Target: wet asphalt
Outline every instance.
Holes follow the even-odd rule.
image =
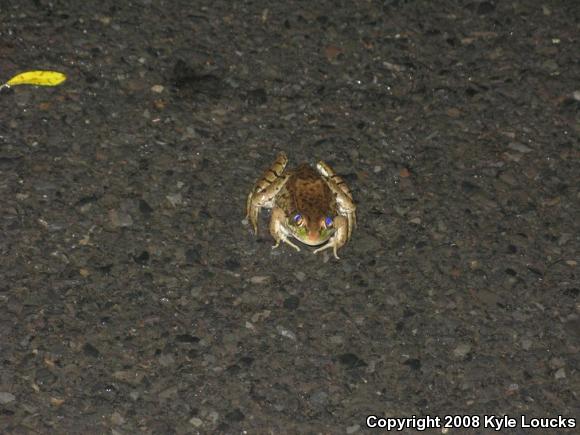
[[[7,434],[372,434],[366,423],[403,424],[401,433],[411,433],[430,416],[432,423],[423,433],[491,433],[500,419],[514,425],[500,433],[527,434],[536,423],[551,433],[577,433],[580,422],[579,136],[580,130],[580,5],[572,1],[320,1],[316,2],[136,1],[3,1],[0,10],[0,82],[26,70],[56,70],[67,74],[67,82],[55,87],[15,86],[0,93],[0,432]],[[261,214],[259,235],[255,238],[244,218],[245,200],[253,184],[282,149],[292,165],[324,159],[348,182],[357,205],[358,227],[336,261],[328,251],[315,255],[305,246],[299,253],[286,245],[272,251],[266,212]]]

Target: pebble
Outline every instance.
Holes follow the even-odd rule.
[[[113,19],[109,16],[100,16],[99,18],[98,16],[98,21],[99,21],[104,25],[106,26],[110,24],[112,20]]]
[[[504,158],[509,161],[519,162],[521,159],[521,155],[519,154],[511,154],[506,152],[504,153],[503,154]]]
[[[264,284],[270,281],[271,278],[268,276],[254,276],[250,278],[250,282],[253,284]]]
[[[213,424],[216,424],[219,419],[219,413],[215,411],[212,411],[208,413],[208,417]]]
[[[130,214],[126,212],[119,210],[113,209],[109,211],[109,219],[111,224],[114,228],[125,227],[129,227],[133,225],[133,220]]]
[[[299,282],[303,282],[305,280],[306,276],[306,274],[305,273],[301,271],[298,271],[294,273],[294,274],[296,278]]]
[[[508,394],[513,394],[519,391],[519,386],[517,383],[513,383],[509,385],[507,389]]]
[[[251,320],[253,323],[257,323],[264,320],[269,318],[271,313],[271,311],[269,310],[263,310],[263,311],[255,313],[252,315]]]
[[[447,110],[447,115],[452,118],[457,118],[461,115],[461,111],[459,109],[455,108],[451,108]]]
[[[518,182],[517,178],[512,174],[507,172],[503,172],[499,177],[499,179],[510,186],[515,186],[519,183]]]
[[[566,378],[565,368],[559,368],[555,373],[555,379],[562,379]]]
[[[295,334],[291,331],[287,329],[280,325],[279,324],[276,328],[279,334],[284,337],[288,338],[292,340],[296,340],[297,338]]]
[[[457,346],[453,351],[453,353],[456,357],[463,358],[467,355],[468,355],[471,350],[471,345],[467,343],[462,343]]]
[[[164,90],[164,86],[160,85],[155,85],[151,87],[151,91],[155,93],[162,93]]]
[[[201,427],[203,425],[203,421],[199,418],[198,417],[194,417],[190,419],[189,422],[191,425],[197,428]]]
[[[144,378],[144,374],[139,372],[128,370],[119,370],[114,372],[113,373],[113,379],[123,382],[125,382],[131,385],[139,385]]]
[[[326,392],[322,391],[317,391],[310,396],[310,402],[314,405],[321,407],[326,405],[328,401],[328,395]]]
[[[160,392],[158,396],[160,400],[164,401],[168,399],[173,399],[176,395],[177,397],[178,390],[177,386],[172,386]]]
[[[0,404],[2,404],[2,405],[10,403],[16,400],[16,398],[12,393],[6,392],[0,392]]]
[[[557,242],[558,244],[558,246],[562,246],[566,245],[569,241],[573,239],[573,234],[571,233],[562,233],[559,238]]]
[[[339,344],[339,345],[344,343],[344,340],[342,336],[338,335],[335,335],[330,337],[330,342],[334,344]]]
[[[50,400],[51,405],[55,406],[56,407],[60,407],[65,401],[64,399],[53,397],[51,397]]]
[[[124,424],[125,424],[125,420],[123,416],[118,412],[113,412],[111,416],[111,423],[115,426],[120,426]]]
[[[170,203],[173,207],[175,207],[182,204],[183,203],[183,199],[181,193],[176,193],[178,194],[171,195],[167,195],[166,198]]]
[[[523,144],[516,142],[510,142],[508,146],[509,149],[523,153],[528,153],[534,150],[532,150],[532,149]]]
[[[159,362],[162,367],[167,367],[172,365],[175,363],[175,359],[172,354],[164,353],[159,356]]]
[[[359,424],[355,424],[355,425],[350,426],[346,428],[346,433],[348,434],[352,434],[357,432],[360,430],[360,426]]]
[[[522,349],[526,350],[526,351],[530,349],[532,345],[532,341],[530,339],[524,338],[526,339],[522,339],[521,342]]]
[[[186,127],[185,131],[182,137],[182,139],[194,139],[199,137],[199,135],[193,126],[189,126],[187,127]]]

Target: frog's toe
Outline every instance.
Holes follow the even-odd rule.
[[[338,260],[341,258],[337,255],[337,251],[338,249],[336,245],[333,248],[334,257]]]
[[[335,258],[339,259],[339,257],[337,255],[338,246],[331,241],[325,245],[313,251],[314,255],[315,254],[324,250],[332,248]]]
[[[289,240],[288,239],[284,239],[284,242],[291,246],[299,252],[300,250],[300,248]]]
[[[333,256],[338,260],[340,260],[340,258],[337,254],[337,251],[338,249],[335,245],[333,248]],[[315,255],[318,252],[324,250],[322,249],[318,249],[313,252]]]

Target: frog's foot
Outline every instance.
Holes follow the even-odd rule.
[[[348,220],[343,216],[338,216],[334,219],[334,223],[336,230],[334,234],[323,247],[314,250],[314,254],[324,250],[332,248],[333,250],[334,256],[336,259],[340,259],[337,254],[338,249],[344,245],[348,239],[349,232],[348,227]]]
[[[280,244],[281,240],[282,241],[289,245],[298,251],[300,251],[300,248],[289,240],[289,239],[284,236],[285,237],[281,237],[281,239],[276,241],[276,244],[271,247],[272,249],[276,249]]]
[[[321,160],[317,165],[317,170],[324,178],[332,192],[335,194],[339,213],[347,218],[348,222],[347,233],[347,240],[350,238],[353,230],[356,225],[356,207],[349,188],[342,178],[336,174],[330,166]]]
[[[281,152],[274,163],[270,167],[255,184],[247,199],[246,210],[246,217],[252,226],[256,235],[258,232],[258,216],[259,210],[263,207],[270,208],[272,207],[276,196],[288,181],[289,175],[284,173],[288,160],[285,153]]]
[[[291,246],[298,251],[300,251],[300,248],[289,240],[288,233],[283,224],[286,220],[286,216],[284,212],[281,208],[275,207],[272,212],[270,223],[270,232],[272,236],[276,241],[276,244],[271,248],[273,249],[277,248],[282,241]]]

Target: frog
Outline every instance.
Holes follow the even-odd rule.
[[[258,216],[262,208],[271,209],[269,231],[275,242],[271,249],[277,248],[283,242],[300,252],[300,247],[292,241],[294,239],[307,246],[316,247],[314,254],[331,248],[335,258],[340,259],[337,253],[350,239],[356,224],[356,207],[351,191],[343,179],[324,161],[319,161],[314,168],[307,163],[302,163],[294,169],[287,169],[288,159],[286,153],[282,151],[271,165],[255,183],[247,198],[246,209],[246,219],[251,225],[255,234],[258,235]]]

